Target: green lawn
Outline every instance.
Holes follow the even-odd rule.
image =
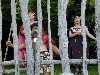
[[[90,64],[92,65],[88,65],[88,69],[89,75],[98,75],[98,72],[97,65],[96,65]],[[55,65],[54,75],[61,75],[61,65],[57,64],[59,65]],[[26,75],[26,71],[21,71],[21,73],[20,71],[21,75]],[[14,73],[10,73],[8,74],[2,74],[5,75],[14,75]],[[77,75],[81,75],[83,74],[79,74]],[[10,67],[11,68],[14,66]],[[7,66],[6,68],[8,68]]]
[[[100,75],[98,73],[98,69],[97,65],[90,64],[92,65],[88,65],[88,67],[89,75]]]

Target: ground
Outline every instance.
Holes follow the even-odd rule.
[[[98,75],[97,65],[91,64],[89,66],[88,64],[88,69],[89,75]],[[59,65],[55,65],[55,69],[54,73],[56,73],[53,75],[61,75],[61,65],[57,64]],[[19,75],[27,75],[26,72],[27,71],[21,71],[21,74]],[[14,75],[14,73],[10,73],[8,74],[2,74],[5,75]],[[10,67],[5,67],[8,68]],[[83,74],[78,74],[81,75]]]

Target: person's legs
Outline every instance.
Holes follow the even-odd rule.
[[[46,71],[44,71],[43,75],[48,75],[50,74]]]
[[[21,50],[19,52],[19,60],[22,66],[24,66],[24,61],[25,55],[24,57],[24,52],[25,51]]]
[[[18,54],[19,58],[19,61],[23,61],[23,54],[21,50],[20,50]]]
[[[23,50],[23,58],[25,62],[26,59],[26,50]]]
[[[49,75],[49,73],[47,69],[47,65],[40,65],[40,73],[43,75]]]

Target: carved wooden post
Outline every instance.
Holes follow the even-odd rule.
[[[67,26],[66,15],[66,11],[69,0],[58,0],[58,17],[59,31],[59,46],[61,58],[62,64],[62,72],[66,72],[66,73],[70,72],[70,68],[68,54],[68,43],[67,30]]]
[[[97,50],[98,62],[98,71],[99,75],[100,75],[100,0],[96,0],[95,9],[96,17],[95,22],[96,20],[96,34],[97,42],[97,46],[98,52]]]
[[[13,30],[13,39],[14,49],[14,53],[15,67],[15,75],[19,75],[19,65],[18,62],[19,64],[18,59],[18,49],[19,51],[18,45],[18,41],[17,30],[16,17],[16,5],[15,0],[11,0],[11,8],[12,22],[11,27]]]
[[[3,70],[2,69],[2,55],[1,46],[2,34],[2,18],[1,5],[1,0],[0,1],[0,75],[2,75]]]
[[[49,48],[50,56],[50,60],[51,64],[50,62],[51,68],[51,75],[54,75],[54,63],[51,62],[53,62],[53,58],[52,45],[50,45],[51,43],[51,31],[50,20],[51,22],[50,17],[50,7],[51,9],[50,4],[50,0],[47,0],[47,6],[48,18],[48,29],[49,41]]]
[[[86,4],[86,0],[82,0],[81,5],[81,24],[82,28],[83,32],[82,30],[83,40],[83,73],[84,75],[88,75],[87,66],[87,62],[86,61],[87,59],[86,54],[87,52],[86,51],[87,47],[86,34],[84,26],[85,28],[85,14]]]
[[[34,65],[34,61],[33,58],[34,60],[33,53],[32,43],[31,36],[30,23],[30,21],[28,15],[28,1],[30,0],[18,0],[20,1],[21,11],[21,15],[24,27],[25,35],[26,41],[25,39],[26,47],[26,51],[27,55],[26,53],[27,57],[27,75],[34,75],[34,68],[33,63]]]

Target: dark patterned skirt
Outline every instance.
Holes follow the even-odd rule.
[[[43,60],[50,60],[50,53],[47,51],[41,51],[40,54],[40,59]],[[50,64],[44,64],[40,65],[40,73],[46,72],[50,72]]]
[[[82,39],[77,39],[73,38],[69,40],[68,50],[69,54],[69,58],[74,59],[81,59],[83,56],[83,48]]]

